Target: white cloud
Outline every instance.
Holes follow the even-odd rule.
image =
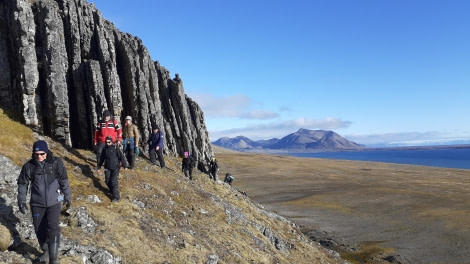
[[[275,118],[280,117],[278,113],[272,111],[262,110],[249,110],[254,103],[248,96],[244,95],[233,95],[221,97],[217,97],[211,94],[205,94],[199,93],[197,94],[192,94],[191,96],[200,106],[203,111],[206,118],[234,118],[251,119],[262,120]]]
[[[256,124],[251,124],[244,127],[221,130],[211,130],[209,126],[209,132],[212,142],[222,137],[229,137],[244,136],[254,140],[277,138],[281,138],[296,131],[301,128],[315,130],[315,129],[326,130],[334,130],[348,127],[351,123],[350,121],[344,121],[340,119],[332,118],[319,119],[317,120],[305,118],[297,118],[297,119]]]
[[[240,116],[240,118],[251,119],[270,119],[279,117],[280,116],[276,113],[270,111],[256,110],[254,111],[241,113]]]
[[[217,97],[211,94],[197,93],[199,94],[192,94],[191,98],[197,102],[203,111],[206,118],[234,117],[239,117],[242,112],[242,110],[247,108],[251,104],[251,99],[244,95],[234,95],[222,97]]]
[[[459,144],[470,144],[470,138],[462,136],[452,136],[447,133],[441,132],[431,131],[429,132],[408,132],[388,133],[374,134],[352,135],[346,135],[345,138],[346,138],[360,144],[363,144],[370,147],[385,147],[408,146],[440,145]]]

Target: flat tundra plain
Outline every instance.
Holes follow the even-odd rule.
[[[315,240],[325,242],[333,249],[341,253],[342,257],[357,263],[388,263],[378,261],[387,256],[399,256],[394,260],[405,260],[397,263],[470,263],[470,170],[438,168],[434,167],[373,162],[345,161],[223,151],[215,148],[216,157],[219,162],[219,178],[223,179],[225,173],[230,172],[235,178],[232,186],[240,191],[245,191],[249,197],[266,208],[288,218],[300,226],[303,232]]]

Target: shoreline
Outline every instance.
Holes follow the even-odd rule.
[[[353,259],[362,259],[364,263],[462,263],[470,259],[470,251],[465,250],[470,243],[470,231],[462,227],[470,225],[470,195],[467,191],[470,187],[470,175],[468,170],[452,169],[390,163],[298,158],[289,156],[283,156],[234,152],[217,153],[221,173],[229,172],[235,177],[234,188],[245,191],[250,198],[272,211],[289,219],[301,227],[304,234],[328,248],[339,252],[342,257]]]

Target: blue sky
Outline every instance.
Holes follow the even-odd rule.
[[[211,140],[242,135],[254,140],[280,138],[301,128],[331,130],[352,141],[369,146],[428,145],[470,143],[470,1],[416,0],[232,0],[144,0],[131,2],[120,0],[90,0],[119,30],[141,38],[153,58],[169,70],[172,76],[178,73],[184,84],[185,92],[202,107]]]

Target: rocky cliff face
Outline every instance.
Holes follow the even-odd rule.
[[[202,111],[199,106],[184,93],[183,83],[178,74],[172,79],[168,70],[151,59],[148,51],[140,39],[120,31],[110,22],[104,19],[99,10],[85,0],[1,0],[0,5],[0,107],[12,109],[22,113],[25,123],[41,134],[47,135],[75,148],[91,148],[95,125],[101,117],[103,110],[108,109],[121,123],[126,115],[132,116],[142,135],[142,141],[145,142],[151,132],[151,125],[156,124],[166,133],[166,153],[180,155],[188,149],[200,162],[208,160],[212,154],[209,138]]]

